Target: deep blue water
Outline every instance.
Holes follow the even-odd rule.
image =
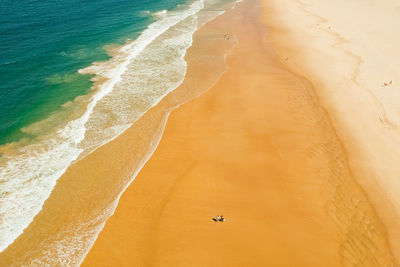
[[[122,44],[128,39],[135,39],[153,20],[150,14],[142,11],[154,12],[164,9],[172,9],[185,0],[48,0],[44,1],[34,0],[0,0],[0,144],[18,140],[23,134],[20,129],[35,121],[43,119],[59,109],[62,104],[73,99],[77,96],[89,92],[91,85],[90,76],[77,74],[77,70],[87,66],[96,61],[108,59],[104,46],[115,43]]]

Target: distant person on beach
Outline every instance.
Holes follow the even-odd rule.
[[[387,86],[392,84],[392,80],[389,81],[391,82],[386,83],[388,82],[384,82],[384,86]]]
[[[219,216],[221,215],[217,215],[216,218],[212,218],[213,221],[218,222],[218,221],[223,222],[225,221],[225,219],[223,215]]]

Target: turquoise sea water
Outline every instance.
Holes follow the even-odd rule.
[[[53,193],[58,181],[71,165],[82,159],[101,146],[116,138],[130,127],[168,94],[180,86],[185,79],[188,67],[185,57],[187,50],[192,46],[194,32],[235,5],[233,0],[143,0],[104,0],[94,1],[76,0],[56,1],[0,0],[0,144],[21,141],[0,147],[0,263],[13,248],[14,242],[35,219]],[[153,152],[162,133],[162,128],[149,135],[149,147],[145,148],[131,178],[123,176],[106,186],[102,195],[104,201],[92,201],[97,205],[84,215],[79,207],[88,203],[85,199],[92,194],[97,195],[102,183],[83,176],[79,178],[85,186],[69,190],[67,195],[73,197],[67,219],[61,228],[57,223],[57,234],[34,228],[41,237],[34,248],[31,241],[28,253],[22,257],[13,258],[13,266],[37,265],[63,266],[78,265],[92,245],[108,217],[112,215],[121,194]],[[203,61],[224,60],[225,55],[212,56],[205,51],[195,64],[203,64]],[[223,32],[211,34],[209,38],[223,40]],[[65,206],[61,204],[62,209],[54,209],[55,220]],[[197,84],[187,89],[195,94]],[[119,49],[107,49],[115,44]],[[90,80],[96,80],[95,88]],[[112,58],[106,51],[112,51]]]
[[[105,60],[109,58],[104,47],[109,44],[122,44],[128,39],[135,39],[154,19],[151,13],[156,11],[172,9],[185,1],[179,0],[101,0],[95,1],[73,0],[58,1],[54,0],[45,1],[29,0],[0,0],[0,144],[15,141],[25,136],[20,129],[36,121],[46,118],[61,107],[65,102],[73,100],[77,96],[89,92],[91,85],[90,76],[77,74],[77,70],[85,67],[96,61]]]

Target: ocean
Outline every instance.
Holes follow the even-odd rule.
[[[60,109],[61,105],[80,95],[88,93],[91,87],[90,76],[79,75],[77,71],[96,61],[102,61],[109,58],[105,46],[109,44],[122,44],[131,39],[136,39],[143,30],[156,19],[152,14],[161,10],[169,10],[184,2],[183,0],[155,0],[151,1],[123,0],[81,1],[75,0],[46,2],[27,0],[18,1],[0,0],[0,78],[2,82],[0,86],[0,145],[21,139],[32,137],[20,130],[36,121],[47,118],[54,112]]]
[[[225,6],[234,1],[204,0],[185,1],[169,0],[139,1],[135,0],[67,1],[46,1],[24,0],[20,1],[0,0],[0,110],[0,254],[18,238],[31,223],[42,208],[61,176],[71,164],[81,159],[99,147],[119,136],[165,96],[179,86],[185,78],[187,65],[184,59],[187,49],[192,45],[194,32],[205,23],[222,14]],[[75,266],[91,246],[106,220],[113,212],[114,204],[98,212],[101,219],[97,226],[85,234],[90,235],[86,244],[57,241],[57,253],[46,256],[46,263],[55,264],[66,263],[58,259],[62,253]],[[114,196],[116,204],[120,196],[120,192]],[[38,258],[34,263],[43,264]]]

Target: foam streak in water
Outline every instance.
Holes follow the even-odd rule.
[[[107,96],[114,90],[131,63],[143,53],[150,44],[172,27],[195,14],[203,8],[203,1],[195,1],[186,9],[172,12],[149,26],[138,39],[122,48],[114,60],[115,64],[107,68],[101,68],[105,65],[94,65],[80,72],[85,73],[95,73],[107,79],[105,83],[101,84],[88,105],[85,113],[79,118],[70,122],[66,126],[47,138],[43,138],[41,142],[23,147],[13,155],[4,155],[0,160],[0,219],[0,252],[7,248],[21,234],[39,212],[55,186],[58,178],[64,173],[69,166],[85,149],[86,145],[82,145],[88,128],[95,128],[96,124],[90,123],[92,117],[96,115],[95,109],[99,102]],[[107,135],[108,139],[89,143],[92,149],[114,138],[130,125],[137,116],[128,116],[122,125],[113,125],[110,129],[118,129]],[[169,91],[174,89],[169,87],[163,94],[156,94],[154,99],[143,108],[144,111],[156,103]],[[168,85],[177,87],[181,82],[179,78]],[[177,64],[181,66],[184,71],[187,66],[179,60]],[[188,43],[181,48],[185,50],[192,44]],[[195,30],[190,30],[190,37]],[[183,57],[181,52],[179,58]]]

